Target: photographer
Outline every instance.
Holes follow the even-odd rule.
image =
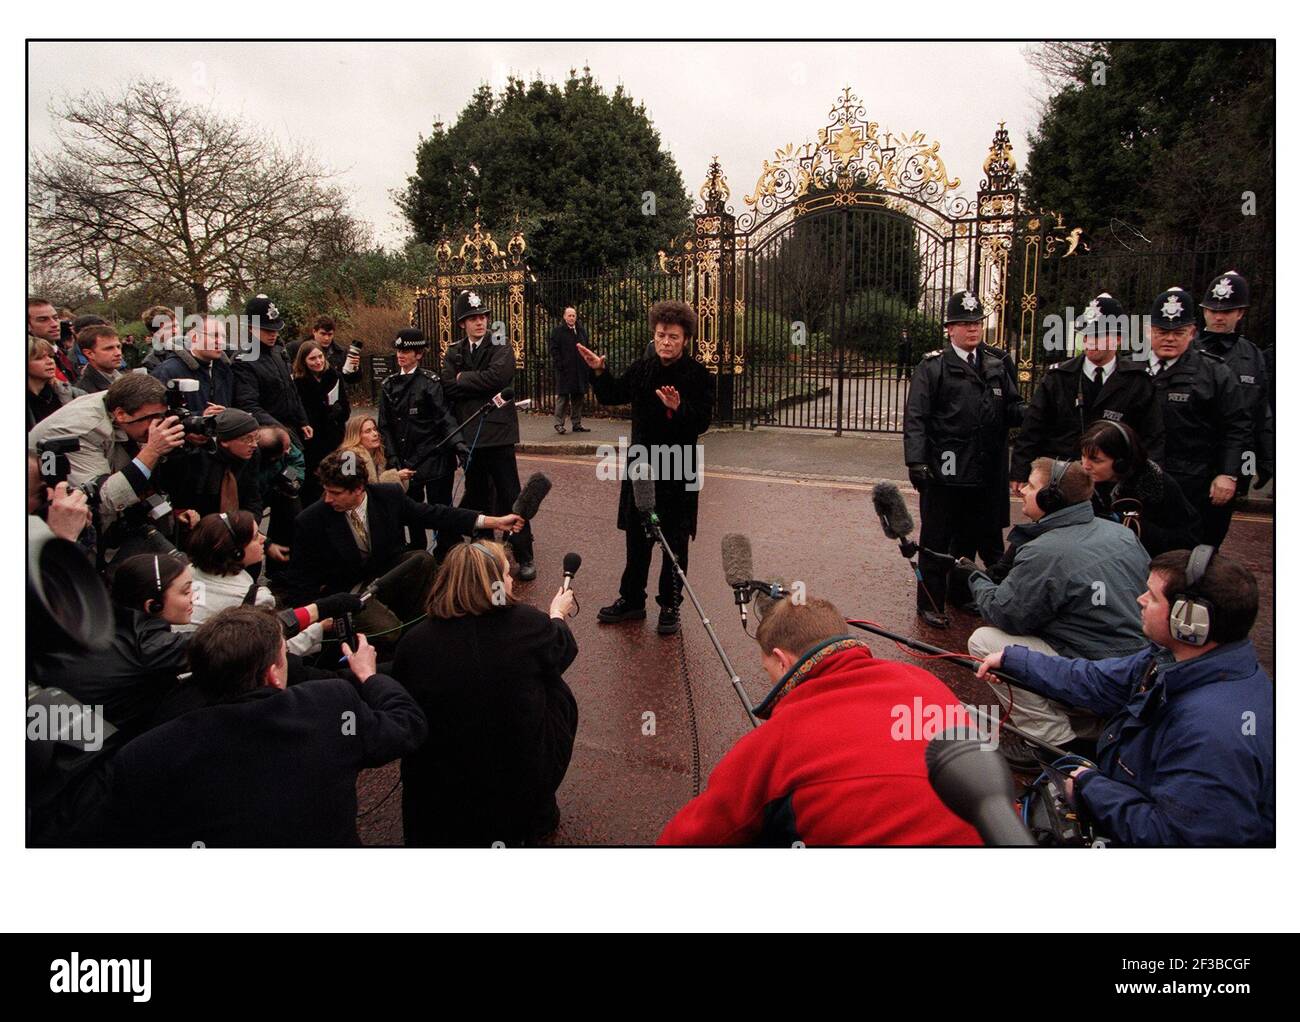
[[[160,726],[126,745],[115,758],[108,774],[108,795],[101,814],[103,842],[133,846],[323,847],[358,845],[356,780],[361,769],[379,767],[418,748],[428,731],[425,716],[397,681],[376,672],[375,650],[359,635],[358,649],[343,648],[357,683],[339,678],[313,680],[287,688],[287,648],[278,622],[266,611],[243,607],[225,610],[201,626],[191,639],[192,683],[210,703]]]
[[[152,492],[151,478],[165,456],[182,445],[185,436],[177,417],[167,415],[164,384],[146,375],[132,373],[115,382],[105,393],[90,394],[74,399],[36,425],[28,435],[28,448],[39,456],[42,441],[77,440],[80,447],[67,453],[69,485],[96,484],[98,507],[97,526],[102,530],[115,522],[122,512]]]
[[[1249,634],[1258,612],[1258,587],[1252,575],[1242,566],[1205,546],[1162,554],[1152,562],[1146,590],[1139,598],[1143,629],[1151,645],[1132,656],[1096,661],[1048,656],[1016,644],[986,656],[978,674],[1000,668],[1040,695],[1108,717],[1098,745],[1095,768],[1076,768],[1066,790],[1080,814],[1104,835],[1126,846],[1272,846],[1275,840],[1274,685],[1262,669]]]
[[[184,347],[177,347],[151,370],[151,375],[165,383],[172,380],[185,379],[197,381],[199,390],[184,393],[185,404],[191,415],[213,415],[233,405],[234,371],[229,358],[225,353],[226,341],[223,323],[219,318],[205,315],[187,336],[188,350]]]
[[[136,734],[146,729],[165,696],[177,685],[177,676],[186,670],[187,637],[173,630],[172,625],[186,625],[192,613],[192,572],[183,555],[143,554],[124,559],[115,569],[111,589],[115,618],[114,641],[104,650],[89,652],[71,649],[45,651],[37,679],[41,684],[61,688],[88,705],[102,706],[105,718],[126,734]]]
[[[166,460],[159,473],[159,484],[170,496],[174,507],[191,512],[186,523],[192,528],[202,516],[219,512],[249,511],[256,520],[261,518],[263,508],[258,479],[258,424],[251,414],[229,407],[212,417],[213,438],[192,437],[183,450]]]
[[[1098,517],[1109,518],[1132,530],[1150,556],[1154,557],[1173,549],[1189,549],[1194,546],[1200,526],[1199,517],[1175,480],[1149,458],[1142,442],[1130,427],[1122,423],[1100,420],[1084,431],[1081,441],[1082,467],[1094,483],[1093,508]]]
[[[37,522],[54,536],[78,543],[91,523],[91,514],[86,494],[78,489],[70,489],[66,482],[60,482],[51,489],[40,472],[40,463],[34,454],[28,453],[28,475],[27,508],[30,529]],[[93,543],[83,548],[93,558]]]

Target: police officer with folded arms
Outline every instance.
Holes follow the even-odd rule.
[[[464,422],[512,382],[515,371],[514,352],[504,337],[488,336],[490,310],[481,295],[470,289],[458,295],[453,314],[462,336],[446,350],[441,370],[441,379],[448,398],[452,401],[459,424]],[[513,402],[489,410],[477,421],[466,426],[462,434],[472,453],[466,468],[462,507],[488,508],[493,515],[507,515],[521,490],[514,447],[519,441],[518,412]],[[524,582],[536,578],[531,527],[526,522],[523,530],[508,537],[519,567],[514,576]]]
[[[910,478],[921,497],[920,574],[917,596],[917,613],[930,627],[947,628],[946,604],[949,597],[964,602],[970,599],[950,577],[952,561],[929,552],[972,558],[978,553],[987,566],[999,560],[1003,550],[1002,529],[1009,524],[1007,431],[1022,420],[1024,403],[1017,389],[1014,362],[1005,352],[981,342],[985,313],[976,295],[969,291],[956,292],[947,303],[944,326],[950,342],[942,349],[927,353],[914,371],[904,422],[904,452]]]
[[[420,329],[412,327],[400,330],[394,342],[398,371],[383,380],[379,402],[378,423],[388,464],[396,468],[414,470],[406,492],[416,501],[445,505],[451,505],[457,456],[464,464],[470,453],[463,431],[445,445],[438,446],[460,426],[439,378],[419,364],[428,344]],[[412,529],[411,549],[425,549],[424,529]],[[439,547],[445,551],[450,543],[440,542]]]
[[[1194,302],[1188,291],[1174,286],[1156,297],[1150,313],[1150,367],[1165,425],[1165,470],[1178,484],[1201,518],[1200,542],[1218,548],[1228,532],[1237,485],[1245,463],[1244,456],[1253,447],[1252,420],[1243,392],[1227,364],[1219,356],[1192,346],[1197,333]]]
[[[1164,420],[1155,400],[1155,387],[1146,362],[1133,359],[1130,354],[1138,338],[1129,336],[1129,323],[1121,303],[1106,292],[1093,299],[1075,324],[1084,348],[1080,354],[1052,365],[1040,382],[1026,408],[1012,456],[1010,474],[1012,491],[1018,494],[1035,458],[1044,457],[1068,461],[1079,459],[1081,434],[1098,419],[1127,425],[1140,437],[1148,457],[1158,463],[1163,460]]]
[[[1234,376],[1252,420],[1254,464],[1244,466],[1238,478],[1237,497],[1243,497],[1249,490],[1251,475],[1262,486],[1272,479],[1275,471],[1275,437],[1271,374],[1265,354],[1251,341],[1241,334],[1241,324],[1250,303],[1248,282],[1233,270],[1214,278],[1201,303],[1205,326],[1195,342],[1195,347],[1222,358]]]

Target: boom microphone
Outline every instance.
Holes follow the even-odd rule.
[[[655,480],[647,478],[636,478],[631,481],[635,506],[642,515],[653,516],[656,509],[656,501]]]
[[[400,562],[383,575],[369,583],[361,593],[362,602],[367,603],[380,590],[387,589],[393,584],[407,574],[413,571],[421,563],[421,559],[416,557],[410,557]]]
[[[581,556],[575,552],[568,552],[563,559],[563,577],[562,590],[566,591],[571,588],[571,584],[575,575],[581,564],[582,560]]]
[[[979,742],[966,737],[961,729],[948,729],[929,743],[925,756],[930,783],[945,805],[958,816],[975,827],[986,844],[992,846],[1037,846],[1013,808],[1014,794],[1013,781],[1005,759],[994,749],[981,747]]]
[[[724,573],[728,585],[735,589],[742,587],[751,580],[753,573],[752,545],[748,537],[742,534],[730,533],[723,536],[721,543],[721,550]]]
[[[542,501],[552,488],[552,483],[546,475],[540,472],[536,472],[530,476],[511,508],[512,513],[522,516],[528,522],[537,514]]]
[[[873,487],[872,494],[873,507],[880,520],[885,536],[890,539],[904,541],[914,530],[915,524],[896,485],[890,482],[879,482]]]

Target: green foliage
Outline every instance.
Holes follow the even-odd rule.
[[[1054,69],[1062,81],[1031,138],[1026,170],[1027,194],[1032,204],[1060,211],[1070,223],[1083,225],[1094,236],[1112,237],[1111,219],[1118,219],[1149,235],[1204,236],[1239,230],[1270,231],[1274,210],[1273,174],[1275,135],[1275,47],[1272,41],[1146,41],[1093,43],[1091,48],[1051,43],[1063,57]],[[1257,194],[1258,216],[1243,217],[1242,192]]]
[[[530,264],[538,273],[577,267],[608,267],[651,256],[686,228],[691,205],[672,157],[664,148],[643,107],[618,87],[609,95],[585,68],[581,76],[573,71],[562,87],[536,79],[529,83],[512,77],[498,97],[486,83],[478,89],[453,126],[435,123],[430,137],[422,137],[416,151],[417,167],[398,203],[420,242],[435,243],[443,234],[467,229],[477,217],[501,244],[513,231],[516,214],[527,238]],[[646,193],[653,193],[654,215],[643,213]]]

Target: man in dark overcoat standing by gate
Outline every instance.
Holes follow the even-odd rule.
[[[590,432],[582,423],[583,402],[589,379],[589,368],[577,351],[577,345],[589,346],[587,332],[577,321],[576,307],[569,306],[564,309],[562,322],[555,327],[549,339],[549,350],[555,375],[556,397],[554,429],[564,435],[566,410],[570,414],[573,433]]]

